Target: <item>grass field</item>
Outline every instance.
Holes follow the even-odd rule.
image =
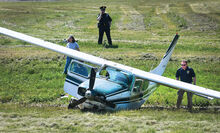
[[[180,60],[185,59],[190,61],[189,65],[194,69],[197,75],[197,85],[220,91],[220,2],[217,0],[208,1],[202,0],[156,0],[138,0],[134,1],[130,0],[126,1],[121,0],[101,1],[78,0],[68,1],[61,1],[39,2],[0,2],[0,26],[65,46],[61,41],[72,33],[78,41],[81,51],[140,69],[148,71],[157,65],[164,54],[175,34],[179,32],[180,38],[165,72],[164,76],[174,79],[176,70],[180,67]],[[219,111],[208,111],[191,114],[184,111],[163,110],[143,109],[136,111],[125,111],[114,113],[83,113],[78,110],[68,111],[62,107],[68,105],[68,100],[64,99],[60,100],[60,94],[63,94],[63,86],[65,77],[62,73],[65,64],[65,60],[62,55],[1,35],[0,37],[0,119],[6,124],[0,127],[0,131],[22,131],[22,124],[13,130],[13,123],[20,123],[20,118],[26,120],[34,114],[35,119],[33,125],[28,125],[24,120],[24,127],[30,127],[26,130],[45,131],[70,131],[85,132],[89,131],[93,132],[97,131],[110,132],[162,132],[219,132]],[[107,11],[113,19],[111,30],[113,44],[120,46],[116,49],[106,49],[97,44],[98,33],[96,17],[99,12],[98,6],[107,5]],[[145,104],[147,106],[151,105],[156,106],[167,106],[171,107],[175,106],[177,95],[177,90],[162,86],[160,86],[149,99]],[[211,101],[194,95],[193,100],[194,105],[199,107],[216,106],[220,106],[220,100],[213,100]],[[78,119],[80,116],[89,122],[85,124],[81,118],[77,126],[73,126],[64,122],[69,113],[71,117],[67,120],[70,124],[71,119]],[[52,119],[45,122],[42,127],[46,126],[49,130],[38,129],[33,127],[43,123],[39,123],[36,121],[44,121],[47,117]],[[57,116],[62,121],[59,126],[59,122],[50,123]],[[112,131],[109,129],[111,125],[102,125],[112,120]],[[46,114],[44,117],[42,113],[52,111],[56,115]],[[97,124],[91,128],[93,118]],[[186,96],[183,101],[183,105],[187,104]],[[134,119],[134,121],[128,122],[122,122],[122,121]],[[114,124],[119,124],[122,128],[115,127]],[[40,106],[44,106],[44,109],[36,109]],[[30,110],[26,108],[37,105]],[[16,119],[11,118],[15,113]],[[52,108],[47,106],[61,106]],[[177,127],[188,124],[190,126]],[[144,118],[145,122],[139,125]],[[128,124],[134,125],[130,127],[126,126]],[[177,123],[173,125],[168,122]],[[99,122],[97,119],[103,119]]]
[[[157,108],[143,108],[139,110],[126,111],[114,112],[85,112],[78,110],[68,110],[62,107],[41,107],[21,106],[13,104],[3,104],[0,108],[0,119],[2,123],[0,126],[0,131],[3,132],[69,132],[87,132],[91,133],[104,132],[108,133],[113,132],[130,132],[147,133],[164,132],[191,133],[212,132],[216,132],[216,133],[220,131],[219,120],[219,115],[214,111],[199,111],[194,113],[190,113],[184,110],[178,110],[167,109],[161,110]]]

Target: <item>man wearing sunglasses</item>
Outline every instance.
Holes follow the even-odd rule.
[[[179,80],[184,81],[182,82],[191,83],[192,85],[192,81],[195,86],[196,84],[196,76],[193,69],[189,67],[188,67],[186,59],[185,61],[184,59],[181,63],[181,68],[178,69],[176,73],[176,79]],[[177,94],[178,94],[177,104],[177,108],[181,108],[180,107],[183,97],[183,95],[185,91],[180,89]],[[188,105],[187,106],[190,112],[191,110],[192,112],[192,98],[193,94],[191,92],[187,92]]]

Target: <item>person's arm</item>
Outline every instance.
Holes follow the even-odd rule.
[[[76,48],[75,46],[75,50],[80,51],[80,49],[78,43],[75,42]]]
[[[191,69],[191,73],[193,78],[193,84],[196,85],[196,75],[193,69]]]
[[[97,21],[100,21],[101,19],[102,15],[101,12],[97,18]]]
[[[193,84],[196,85],[196,77],[193,77]]]
[[[176,80],[179,80],[180,74],[179,76],[179,71],[177,69],[176,74]]]
[[[112,23],[110,22],[109,22],[109,23],[110,28]]]
[[[112,18],[108,15],[109,19],[109,26],[111,27],[112,22]]]

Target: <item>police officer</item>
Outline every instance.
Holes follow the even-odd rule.
[[[110,29],[112,20],[110,16],[108,15],[110,14],[105,13],[106,6],[101,6],[100,9],[100,13],[97,18],[97,19],[99,22],[98,21],[99,35],[98,44],[102,44],[103,36],[103,35],[105,31],[108,41],[109,45],[112,46],[112,42],[110,34]]]
[[[191,83],[192,85],[192,81],[195,86],[196,84],[196,76],[193,69],[189,67],[188,67],[186,59],[185,61],[184,59],[181,63],[181,68],[178,69],[176,73],[176,78],[178,81],[180,77],[180,80],[187,83]],[[180,107],[183,97],[183,95],[185,91],[180,89],[178,92],[177,107],[177,108],[181,108]],[[187,106],[190,112],[191,110],[192,112],[192,98],[193,94],[191,92],[187,92],[188,105]],[[192,79],[193,77],[193,81]]]

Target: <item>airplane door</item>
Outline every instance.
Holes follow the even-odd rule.
[[[65,81],[64,86],[64,91],[69,94],[75,97],[76,98],[80,99],[82,97],[77,93],[78,91],[78,86],[83,82],[89,79],[90,72],[93,67],[84,63],[80,62],[81,61],[72,60],[68,68],[68,70]]]

